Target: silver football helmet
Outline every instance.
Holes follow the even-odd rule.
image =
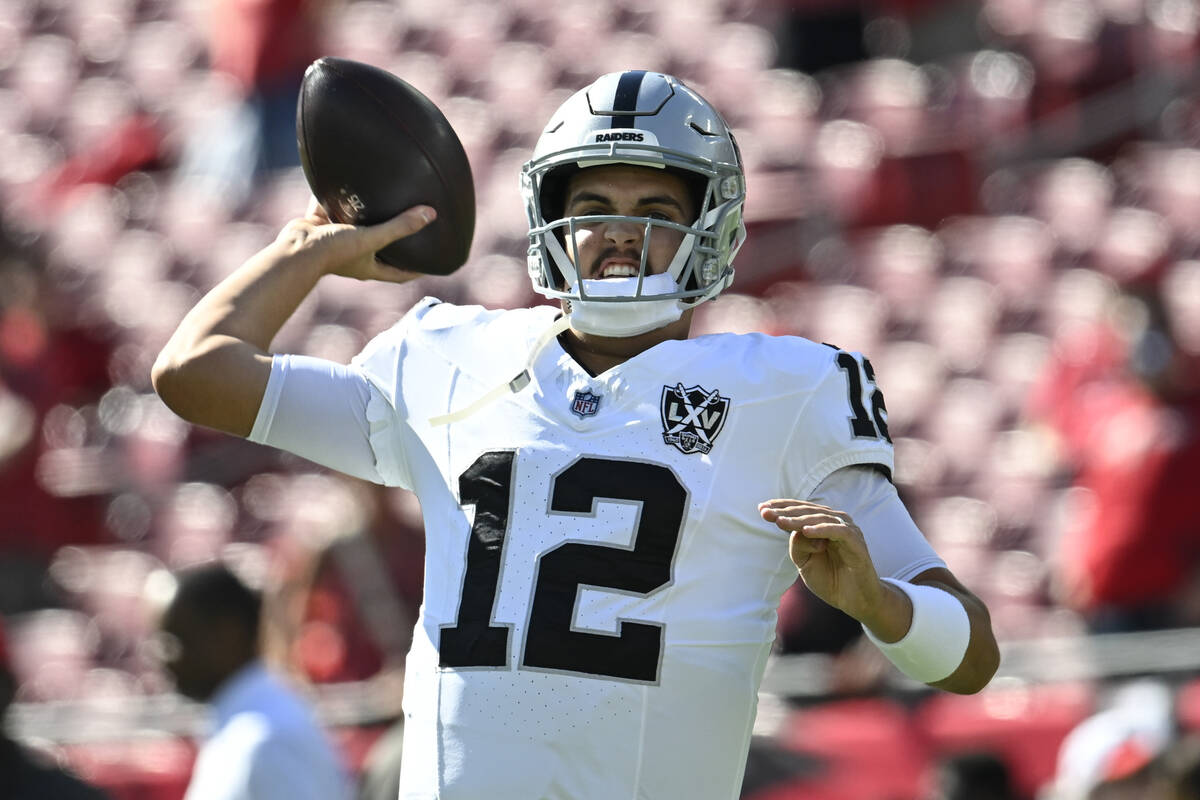
[[[572,326],[581,331],[606,336],[630,336],[658,328],[679,318],[684,310],[711,299],[731,284],[734,273],[732,260],[746,237],[742,212],[745,196],[744,174],[737,145],[725,121],[712,105],[673,76],[654,72],[630,71],[606,74],[568,99],[556,112],[537,142],[532,158],[522,169],[521,186],[529,223],[528,269],[535,291],[548,297],[567,301]],[[568,177],[580,169],[609,164],[628,164],[676,171],[694,190],[698,216],[689,226],[655,218],[603,216],[564,217],[564,196]],[[629,219],[644,227],[640,268],[637,277],[582,280],[566,248],[573,246],[575,230],[585,224]],[[649,275],[647,269],[650,234],[657,225],[683,232],[683,240],[664,275]]]

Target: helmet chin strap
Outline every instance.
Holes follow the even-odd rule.
[[[569,318],[571,327],[583,333],[611,337],[628,337],[647,332],[674,322],[681,317],[684,307],[675,297],[659,300],[641,300],[623,303],[573,299],[569,300]],[[585,297],[629,297],[637,292],[638,277],[583,280],[583,288]],[[677,283],[669,273],[646,276],[642,281],[641,291],[642,297],[672,293],[677,290]]]

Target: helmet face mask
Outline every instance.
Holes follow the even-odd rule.
[[[708,102],[672,77],[658,73],[635,71],[605,75],[567,100],[555,114],[521,173],[521,187],[530,226],[528,268],[536,292],[567,302],[573,327],[585,332],[611,336],[628,336],[654,329],[679,318],[683,311],[716,296],[733,281],[732,259],[746,237],[742,214],[746,186],[736,143],[722,118]],[[693,188],[698,216],[687,225],[649,217],[594,216],[562,217],[565,190],[570,177],[582,168],[617,164],[672,171]],[[628,220],[643,227],[641,264],[637,278],[581,280],[576,266],[575,233],[581,226]],[[670,229],[683,239],[664,276],[649,274],[648,253],[651,236],[657,229]]]

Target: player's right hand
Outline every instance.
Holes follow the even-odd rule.
[[[420,277],[421,273],[403,270],[381,263],[374,254],[396,240],[416,233],[436,218],[436,211],[428,206],[414,206],[391,219],[375,225],[357,226],[332,222],[324,208],[312,197],[304,217],[290,220],[275,240],[302,258],[314,259],[321,274],[335,274],[362,280],[378,280],[392,282],[403,282]]]

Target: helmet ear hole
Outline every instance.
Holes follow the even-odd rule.
[[[571,176],[581,169],[577,164],[567,164],[546,173],[541,180],[539,190],[539,204],[543,220],[548,222],[561,219],[565,212],[566,192]]]
[[[684,182],[688,195],[692,202],[692,218],[689,222],[695,221],[703,210],[710,180],[707,176],[694,171],[675,167],[669,167],[665,171],[674,175]]]

